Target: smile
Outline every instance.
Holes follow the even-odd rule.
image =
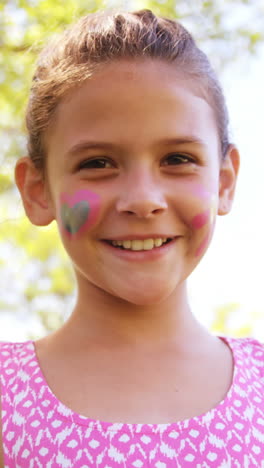
[[[150,239],[139,240],[141,239],[125,240],[115,240],[107,241],[109,244],[117,248],[122,249],[137,251],[147,250],[151,250],[160,247],[164,244],[168,243],[173,239],[171,238],[148,238]]]

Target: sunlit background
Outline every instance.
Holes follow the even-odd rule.
[[[201,47],[210,57],[219,74],[225,92],[231,120],[231,135],[241,152],[241,166],[235,202],[231,214],[218,218],[214,239],[205,257],[189,281],[190,300],[195,314],[216,333],[240,336],[250,335],[263,340],[264,332],[263,264],[264,260],[263,234],[264,230],[263,212],[264,190],[263,178],[264,170],[263,129],[264,95],[263,85],[264,73],[264,42],[261,23],[264,17],[264,7],[261,1],[225,0],[208,2],[180,0],[163,2],[139,1],[122,3],[122,7],[131,10],[146,7],[165,15],[182,17],[182,21],[200,42]],[[22,123],[26,92],[29,88],[36,48],[51,34],[87,10],[83,1],[70,1],[60,8],[61,1],[10,1],[0,3],[0,128],[1,160],[0,193],[2,221],[0,225],[0,339],[13,341],[39,337],[59,326],[69,313],[74,302],[74,281],[68,261],[58,243],[55,228],[32,228],[23,216],[21,202],[12,182],[12,173],[16,158],[25,153],[25,140]],[[93,3],[94,11],[106,3],[98,1]],[[118,4],[112,0],[111,5]]]
[[[221,305],[230,305],[229,311],[233,310],[231,330],[244,329],[260,339],[264,339],[264,276],[263,272],[264,258],[264,212],[263,208],[264,198],[264,165],[263,128],[264,92],[263,86],[264,68],[264,48],[263,45],[257,56],[246,61],[242,59],[233,66],[229,65],[221,76],[231,117],[231,132],[232,138],[239,148],[241,156],[241,165],[235,200],[231,213],[223,217],[218,217],[215,234],[212,244],[198,269],[194,273],[190,283],[195,310],[203,316],[204,323],[210,323],[214,318],[213,311]]]

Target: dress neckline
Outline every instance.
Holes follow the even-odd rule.
[[[35,343],[31,340],[26,343],[28,350],[31,354],[30,362],[27,359],[27,365],[34,369],[34,381],[40,384],[47,406],[51,406],[59,418],[70,420],[74,423],[81,426],[86,426],[90,428],[95,427],[102,431],[116,431],[122,427],[122,431],[126,431],[140,433],[172,431],[178,431],[191,425],[195,426],[204,424],[208,421],[212,420],[217,412],[225,413],[225,409],[231,405],[234,397],[234,389],[238,383],[241,365],[243,360],[238,358],[241,351],[240,344],[242,340],[223,336],[217,336],[225,342],[232,352],[233,360],[233,376],[231,384],[224,398],[214,407],[202,414],[182,420],[170,423],[135,423],[113,422],[107,422],[90,418],[77,413],[68,407],[58,399],[49,386],[43,373],[36,353]]]

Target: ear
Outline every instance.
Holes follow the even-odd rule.
[[[218,214],[223,215],[227,214],[231,209],[234,196],[237,178],[238,173],[239,169],[240,159],[239,153],[237,149],[234,145],[230,145],[224,159],[221,164],[220,170],[219,183],[219,197]]]
[[[47,183],[45,183],[43,175],[40,170],[36,169],[33,163],[29,157],[24,157],[19,159],[16,165],[15,172],[15,177],[16,183],[21,195],[25,211],[28,217],[33,224],[43,226],[48,225],[54,218],[51,199],[48,192]]]

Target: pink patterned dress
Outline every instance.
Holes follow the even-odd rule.
[[[166,424],[138,424],[108,423],[90,419],[75,413],[59,401],[49,388],[39,366],[33,342],[17,343],[1,343],[0,348],[0,369],[2,389],[2,410],[3,440],[5,468],[150,468],[239,468],[264,467],[264,346],[257,341],[249,338],[245,339],[221,338],[227,342],[232,350],[234,359],[234,373],[232,385],[223,401],[206,413],[183,421]]]

